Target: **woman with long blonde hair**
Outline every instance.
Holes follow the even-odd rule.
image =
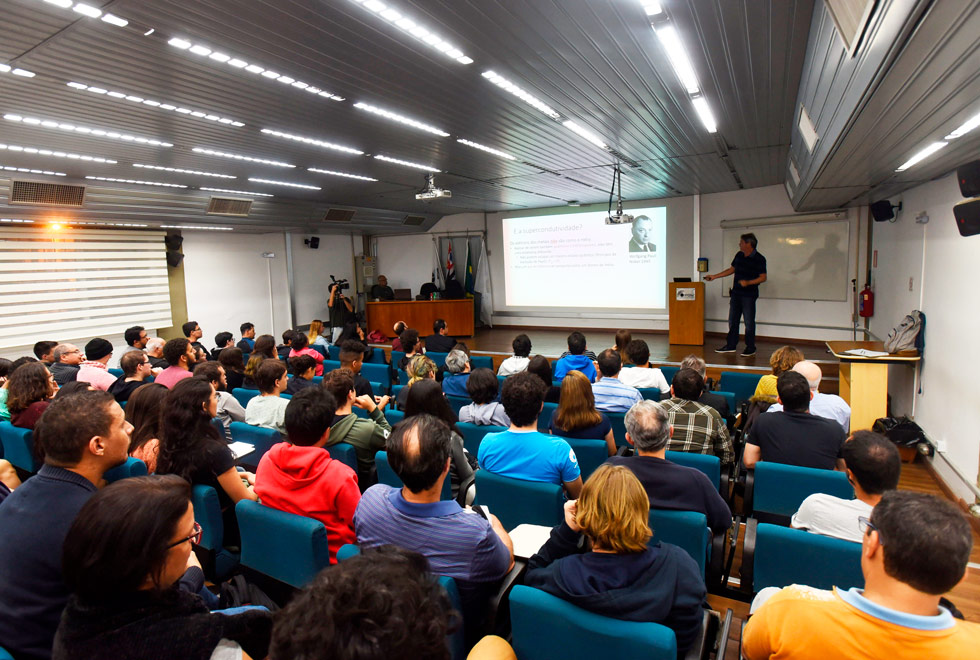
[[[329,334],[329,328],[325,328],[321,319],[314,319],[311,323],[307,335],[310,346],[317,345],[325,347],[329,345],[329,341],[325,333]]]
[[[607,417],[596,409],[592,386],[588,378],[581,372],[573,370],[568,372],[562,382],[560,399],[558,407],[553,414],[548,427],[551,434],[567,438],[584,439],[600,439],[606,441],[608,453],[611,457],[617,451],[611,424]]]
[[[525,584],[561,598],[583,609],[614,619],[657,623],[670,627],[676,635],[678,656],[682,657],[700,632],[706,589],[698,564],[681,548],[664,542],[650,543],[653,533],[649,525],[649,499],[642,485],[632,471],[621,465],[603,464],[586,481],[578,500],[565,503],[563,522],[552,530],[550,539],[529,561]]]
[[[405,410],[407,402],[409,390],[416,382],[426,379],[436,380],[438,370],[434,361],[422,354],[415,354],[406,365],[406,369],[409,379],[405,386],[400,390],[396,398],[396,402],[400,410]]]

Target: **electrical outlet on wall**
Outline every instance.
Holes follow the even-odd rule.
[[[909,278],[908,290],[911,291],[909,292],[913,291],[914,279],[911,275]]]
[[[936,448],[938,452],[943,453],[947,452],[948,446],[947,440],[943,436],[937,443]]]

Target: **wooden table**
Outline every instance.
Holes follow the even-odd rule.
[[[871,341],[833,341],[826,344],[831,353],[840,360],[839,373],[839,394],[851,406],[851,432],[871,428],[875,420],[887,416],[888,368],[889,364],[915,364],[920,358],[916,351],[906,352],[874,358],[869,358],[846,354],[845,351],[861,348],[873,351],[884,351],[883,343]]]
[[[471,337],[474,333],[474,312],[473,299],[460,299],[456,300],[412,301],[386,301],[366,303],[367,331],[377,329],[389,337],[394,337],[393,326],[397,321],[403,321],[411,328],[417,329],[421,338],[431,334],[434,321],[441,318],[446,321],[449,335],[456,337]]]

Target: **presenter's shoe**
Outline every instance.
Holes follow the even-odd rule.
[[[714,350],[717,353],[723,354],[726,353],[735,353],[737,349],[733,347],[724,346]]]
[[[740,357],[750,357],[755,355],[756,353],[756,349],[752,348],[753,349],[746,348],[741,354],[740,352]]]

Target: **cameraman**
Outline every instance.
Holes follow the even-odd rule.
[[[344,295],[340,289],[341,280],[330,285],[330,295],[328,303],[329,313],[329,320],[331,328],[331,342],[335,343],[345,324],[355,320],[355,316],[353,306],[351,300]]]

